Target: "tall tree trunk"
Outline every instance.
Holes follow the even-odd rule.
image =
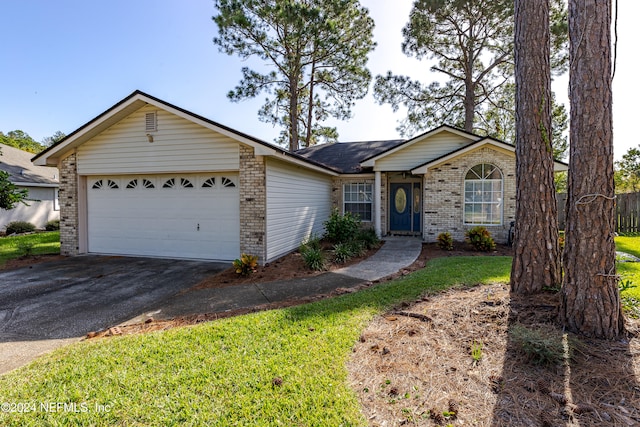
[[[471,133],[473,130],[474,121],[476,104],[475,95],[475,85],[472,79],[472,73],[471,70],[465,82],[465,94],[464,103],[465,115],[464,130]]]
[[[511,275],[511,290],[516,293],[529,294],[542,291],[544,287],[558,286],[562,281],[558,241],[557,205],[554,182],[554,165],[551,141],[552,135],[551,102],[549,0],[515,0],[515,67],[516,89],[516,205],[514,251]]]
[[[289,151],[296,151],[299,147],[299,132],[298,109],[298,97],[299,93],[298,88],[298,82],[297,73],[292,73],[289,79],[289,90],[290,88],[289,97]]]
[[[614,339],[625,330],[615,272],[613,152],[611,70],[611,0],[569,0],[570,59],[570,161],[568,183],[566,246],[564,257],[565,274],[561,294],[560,320],[571,331],[592,337]]]
[[[309,90],[308,112],[307,123],[307,131],[305,143],[305,149],[311,146],[312,139],[312,135],[313,107],[313,101],[315,81],[315,70],[316,64],[314,59],[312,62],[310,75]]]

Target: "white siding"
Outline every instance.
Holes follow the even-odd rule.
[[[440,157],[469,144],[473,142],[472,140],[450,132],[444,131],[415,142],[411,145],[403,148],[376,161],[375,170],[386,171],[406,171]]]
[[[137,111],[78,148],[77,156],[78,160],[78,174],[107,174],[181,172],[220,171],[239,170],[239,144],[230,138],[155,107],[147,106]],[[153,136],[153,142],[149,142],[145,128],[145,115],[149,112],[157,112],[157,131],[148,133]]]
[[[324,230],[324,223],[330,215],[331,207],[331,193],[332,181],[330,177],[269,159],[266,165],[267,213],[267,262],[298,248],[301,242],[313,233],[322,234]]]
[[[38,228],[44,228],[47,222],[55,219],[59,219],[59,210],[55,202],[55,196],[56,188],[36,187],[18,187],[25,188],[29,191],[27,202],[28,206],[21,203],[11,210],[0,210],[0,230],[4,230],[7,224],[14,221],[26,221],[32,223]]]

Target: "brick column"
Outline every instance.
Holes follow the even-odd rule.
[[[79,247],[78,224],[78,182],[76,162],[76,155],[72,154],[61,161],[60,168],[60,182],[59,193],[60,215],[60,242],[61,246],[60,251],[62,255],[77,255]]]
[[[258,256],[261,264],[266,263],[266,171],[264,157],[255,157],[253,148],[240,145],[239,198],[240,196],[240,252]]]

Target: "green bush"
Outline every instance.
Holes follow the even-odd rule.
[[[556,330],[548,329],[531,329],[517,323],[509,328],[509,337],[514,345],[514,349],[519,351],[528,357],[529,361],[541,365],[554,365],[563,363],[565,352],[562,334]],[[575,343],[570,343],[568,357],[571,357],[571,348]]]
[[[307,268],[317,271],[323,271],[326,267],[325,258],[320,239],[318,236],[312,234],[307,240],[302,242],[299,248],[299,251],[302,257],[303,261]]]
[[[347,243],[348,244],[353,255],[354,256],[364,256],[367,252],[367,248],[364,242],[360,240],[353,240]]]
[[[52,221],[48,221],[45,227],[45,230],[48,231],[56,231],[60,229],[60,221],[58,220],[50,220]]]
[[[306,246],[302,246],[305,248],[301,252],[302,258],[304,263],[308,268],[312,270],[319,271],[325,270],[326,266],[324,253],[321,248],[317,248]]]
[[[356,240],[362,242],[364,246],[367,250],[372,249],[379,247],[381,242],[374,229],[370,228],[366,228],[358,231],[356,236]]]
[[[479,251],[483,251],[487,252],[495,249],[496,245],[489,231],[485,227],[481,226],[477,226],[472,228],[466,232],[466,240],[473,246],[475,250]]]
[[[21,253],[22,257],[29,257],[34,255],[34,248],[35,244],[34,242],[26,241],[22,241],[17,244],[17,248],[20,253]]]
[[[308,239],[302,242],[300,247],[299,250],[301,253],[308,248],[317,249],[319,250],[322,249],[321,241],[320,237],[314,234],[311,234]]]
[[[350,243],[338,243],[334,245],[333,251],[334,257],[335,262],[340,263],[344,263],[351,259],[354,255],[353,249],[353,245]]]
[[[437,244],[439,248],[445,250],[450,251],[454,249],[453,240],[452,235],[448,232],[443,232],[438,235],[436,239],[437,240]]]
[[[35,231],[36,226],[28,222],[22,221],[14,221],[7,224],[6,229],[6,235],[26,233]]]
[[[325,233],[325,237],[330,241],[334,243],[343,243],[348,242],[354,239],[360,230],[360,221],[359,217],[348,212],[343,215],[340,214],[337,208],[332,210],[332,212],[328,220],[324,223],[326,232]]]

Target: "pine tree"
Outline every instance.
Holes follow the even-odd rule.
[[[233,102],[255,97],[264,92],[271,95],[258,113],[260,120],[281,126],[283,130],[278,142],[287,144],[291,151],[314,144],[319,140],[336,141],[337,129],[318,124],[330,117],[344,120],[351,117],[351,109],[355,101],[366,96],[371,75],[366,66],[368,55],[374,48],[373,35],[374,24],[366,9],[356,0],[243,0],[216,0],[215,5],[219,13],[213,18],[219,30],[214,42],[222,52],[244,59],[256,57],[265,61],[272,70],[266,73],[247,68],[242,68],[243,78],[236,88],[227,95]]]
[[[570,162],[568,180],[567,219],[565,230],[564,274],[561,292],[560,320],[568,330],[592,337],[611,339],[618,337],[624,329],[615,265],[615,244],[614,240],[615,222],[612,107],[611,12],[611,0],[569,0],[570,64]]]

